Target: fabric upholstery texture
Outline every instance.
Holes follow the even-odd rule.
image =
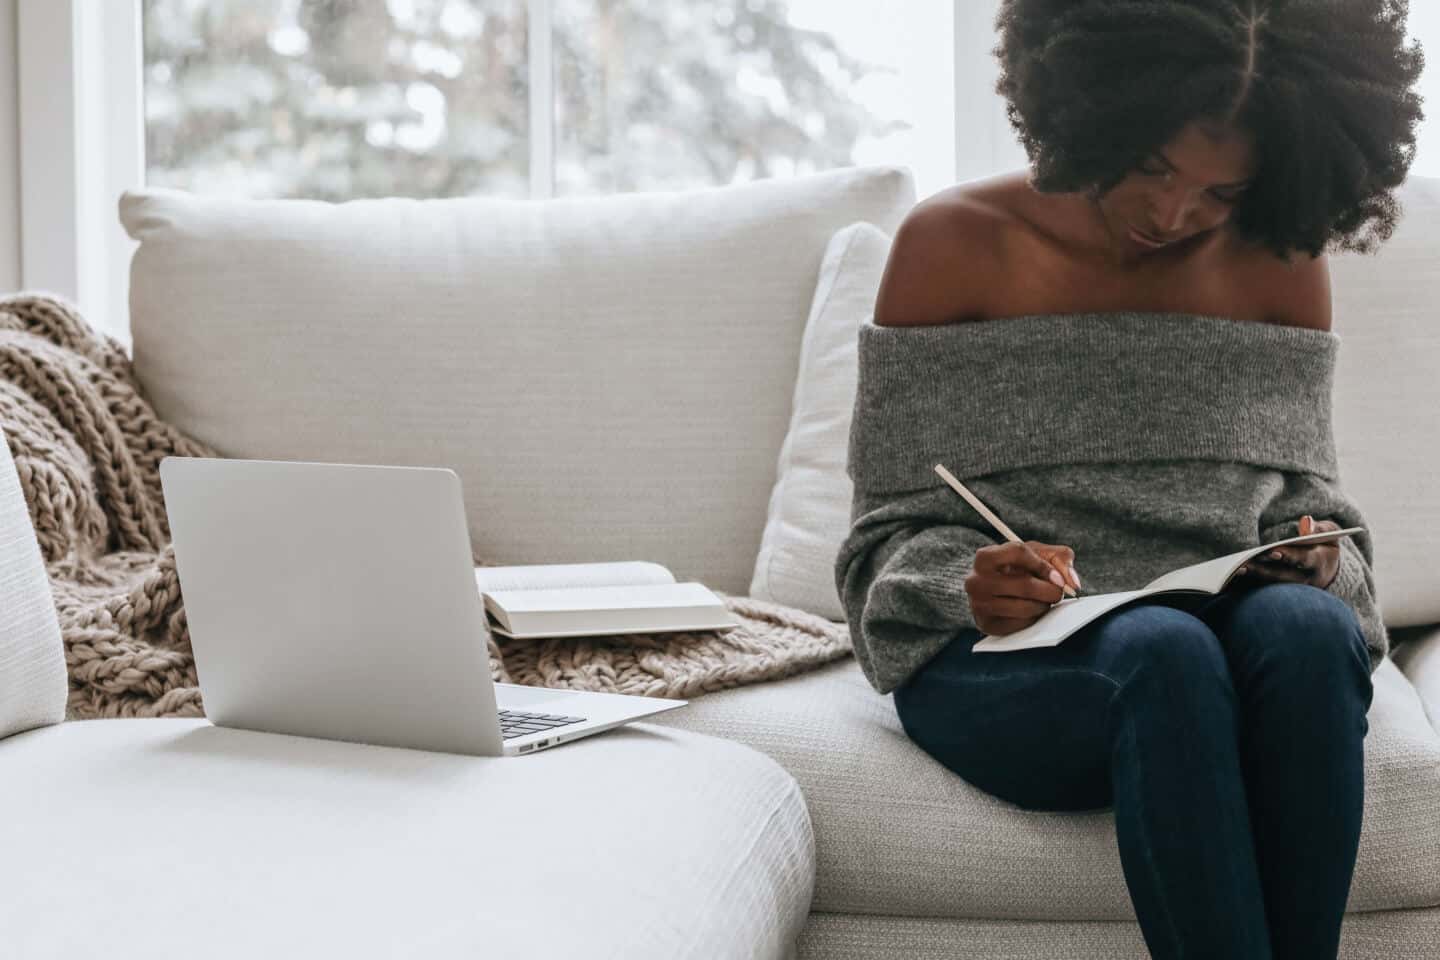
[[[406,957],[463,958],[502,956],[750,960],[786,957],[806,916],[813,888],[813,837],[804,799],[790,776],[769,758],[737,743],[639,723],[522,758],[479,758],[223,729],[189,719],[119,719],[69,722],[0,741],[0,767],[6,782],[27,788],[0,790],[0,926],[4,956],[37,960],[94,956],[97,948],[108,958]]]
[[[1079,957],[1112,960],[1151,960],[1137,924],[1100,921],[1027,921],[863,915],[814,912],[802,934],[796,960],[1074,960]],[[1440,907],[1426,909],[1348,913],[1343,925],[1339,960],[1433,960],[1440,937]]]
[[[1134,912],[1121,870],[1112,810],[1066,813],[1028,811],[984,793],[933,760],[905,736],[889,696],[877,696],[852,658],[785,681],[720,692],[654,719],[653,723],[734,739],[767,753],[794,774],[809,804],[817,843],[817,878],[813,908],[816,912],[1004,920],[1134,921]],[[1365,742],[1366,792],[1362,833],[1348,910],[1363,911],[1440,906],[1440,741],[1410,683],[1387,657],[1372,676],[1376,688]]]

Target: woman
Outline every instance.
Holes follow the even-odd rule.
[[[1138,588],[1164,571],[1302,533],[1367,524],[1337,474],[1330,397],[1339,338],[1332,330],[1326,248],[1369,252],[1390,235],[1399,213],[1391,192],[1407,174],[1421,112],[1413,86],[1424,64],[1418,46],[1405,47],[1405,3],[1383,0],[1319,3],[1207,0],[1007,0],[999,13],[1000,90],[1032,164],[1028,170],[956,186],[919,203],[897,231],[872,320],[860,325],[858,385],[848,468],[854,487],[851,529],[836,558],[835,575],[862,670],[879,693],[891,692],[904,730],[924,751],[975,786],[1029,810],[1114,810],[1120,863],[1152,957],[1335,958],[1359,840],[1371,675],[1389,647],[1377,607],[1369,530],[1326,544],[1283,548],[1212,598],[1135,604],[1097,619],[1056,647],[987,655],[970,649],[982,634],[1007,634],[1031,624],[1073,588],[1096,594]],[[935,474],[942,462],[1025,541],[1010,543]]]

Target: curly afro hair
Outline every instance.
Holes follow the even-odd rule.
[[[1413,160],[1422,98],[1411,89],[1425,66],[1420,44],[1405,45],[1408,0],[1002,0],[995,24],[1000,40],[993,50],[1002,68],[996,90],[1007,98],[1007,114],[1030,159],[1032,186],[1042,192],[1089,191],[1103,195],[1125,178],[1148,153],[1169,142],[1193,121],[1215,121],[1247,131],[1255,140],[1256,176],[1231,215],[1238,232],[1284,258],[1297,249],[1318,257],[1327,248],[1369,253],[1392,235],[1400,210],[1392,192],[1404,179]]]

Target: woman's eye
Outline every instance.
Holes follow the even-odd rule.
[[[1228,205],[1236,203],[1240,198],[1240,194],[1221,194],[1210,191],[1212,198],[1220,202]]]

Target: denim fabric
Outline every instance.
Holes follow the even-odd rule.
[[[1076,811],[1114,808],[1119,857],[1139,925],[1153,958],[1335,959],[1362,827],[1363,745],[1373,693],[1366,642],[1355,612],[1340,597],[1308,584],[1260,582],[1194,601],[1147,601],[1108,613],[1054,647],[1002,653],[974,653],[980,631],[967,628],[893,693],[897,713],[908,736],[936,760],[977,788],[1029,810]]]

